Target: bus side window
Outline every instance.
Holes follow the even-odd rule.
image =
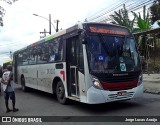
[[[56,38],[58,39],[54,39],[50,44],[49,51],[49,62],[60,61],[62,61],[63,57],[63,43],[61,39],[60,38]]]
[[[54,46],[53,42],[50,42],[49,45],[49,62],[54,62],[55,60],[55,56],[54,47],[52,46]]]
[[[41,57],[42,59],[41,54],[42,56],[41,46],[39,46],[41,45],[37,46],[37,63],[41,63]]]
[[[38,45],[37,54],[37,63],[39,64],[43,63],[47,63],[48,61],[48,59],[46,57],[46,52],[47,54],[46,50],[47,44],[46,46],[43,42],[43,44]]]
[[[28,65],[28,50],[27,49],[23,51],[22,56],[22,65]]]
[[[49,60],[49,43],[45,43],[44,46],[44,57],[47,63]]]
[[[36,64],[36,47],[32,47],[34,48],[29,48],[28,51],[29,57],[28,55],[28,60],[29,64]]]
[[[18,56],[18,63],[16,64],[21,65],[22,65],[23,61],[22,58],[22,54],[19,53]]]
[[[58,59],[56,59],[62,61],[63,59],[63,41],[61,40],[59,41],[58,50],[58,54],[57,55]]]
[[[43,43],[42,46],[42,59],[44,63],[47,63],[48,61],[48,43]]]

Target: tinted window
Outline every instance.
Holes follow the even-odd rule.
[[[27,49],[23,51],[21,57],[22,55],[22,65],[27,65],[28,63],[28,53]]]
[[[44,43],[37,46],[37,63],[47,63],[48,61],[48,55],[47,57],[48,51],[48,45]]]
[[[129,37],[111,36],[105,35],[101,36],[95,35],[91,35],[93,36],[88,37],[87,46],[88,57],[90,69],[93,72],[100,72],[117,71],[115,72],[124,71],[136,71],[140,70],[140,66],[138,53],[137,52],[135,43],[134,39],[133,39]]]
[[[28,58],[29,64],[36,64],[36,60],[37,48],[35,47],[30,48],[28,49],[29,57]]]
[[[62,61],[63,57],[63,43],[61,39],[60,38],[56,39],[55,39],[47,44],[49,44],[49,62],[60,61]]]

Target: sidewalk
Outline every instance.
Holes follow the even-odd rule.
[[[144,92],[148,93],[159,94],[160,94],[160,74],[148,74],[150,75],[146,74],[143,74],[144,88]]]

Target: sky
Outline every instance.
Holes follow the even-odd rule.
[[[4,21],[4,26],[0,28],[0,65],[4,64],[3,63],[11,60],[10,55],[10,50],[12,53],[26,46],[39,40],[40,38],[40,32],[43,32],[45,28],[47,32],[48,30],[49,32],[49,22],[43,18],[35,16],[32,14],[37,14],[48,19],[49,19],[49,14],[51,14],[51,20],[53,25],[56,26],[56,23],[54,23],[54,20],[60,20],[59,25],[59,29],[65,29],[74,25],[79,21],[83,22],[86,18],[90,17],[99,12],[102,12],[102,10],[108,9],[112,7],[117,4],[119,4],[123,1],[117,0],[97,0],[99,1],[93,0],[18,0],[18,1],[11,5],[9,5],[2,1],[0,1],[0,5],[4,7],[6,9],[6,13],[3,19]],[[56,33],[55,32],[54,27],[52,27],[52,34]]]
[[[65,29],[75,24],[79,21],[83,22],[86,18],[91,16],[99,11],[104,9],[104,8],[108,7],[114,3],[118,1],[117,0],[113,0],[112,2],[109,0],[97,0],[99,1],[91,0],[18,0],[18,1],[11,5],[9,5],[2,1],[0,1],[0,5],[4,7],[6,9],[6,13],[3,19],[4,25],[3,27],[0,27],[0,65],[4,64],[3,63],[11,60],[10,55],[10,50],[13,54],[13,52],[35,42],[40,39],[40,32],[44,31],[45,28],[48,32],[49,30],[49,22],[43,18],[35,16],[32,14],[37,14],[46,18],[49,19],[49,14],[51,14],[51,20],[53,25],[56,26],[56,25],[53,20],[60,20],[59,25],[59,29]],[[54,35],[55,31],[54,28],[52,26],[52,32]]]

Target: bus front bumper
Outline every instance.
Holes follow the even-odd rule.
[[[111,102],[115,101],[126,100],[134,98],[142,97],[143,91],[143,86],[144,88],[143,82],[142,84],[134,88],[126,90],[113,91],[101,90],[94,87],[93,86],[88,89],[87,94],[87,103],[90,104],[97,104]]]

